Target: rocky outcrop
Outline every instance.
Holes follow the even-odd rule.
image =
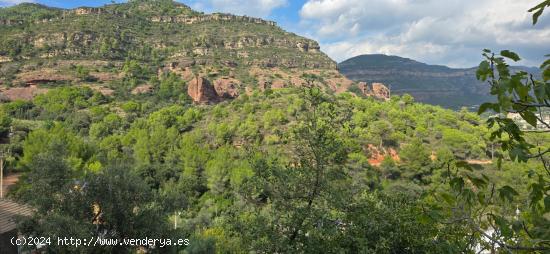
[[[296,46],[300,51],[305,52],[320,52],[320,46],[315,42],[311,43],[307,42],[298,42],[296,45]]]
[[[219,100],[218,96],[214,88],[206,78],[200,77],[196,77],[188,83],[188,94],[192,99],[194,103],[201,104],[206,104],[218,102]]]
[[[0,90],[1,95],[6,98],[10,101],[20,100],[29,101],[33,99],[36,96],[45,93],[49,90],[45,89],[39,88],[35,85],[29,85],[31,86],[21,87],[11,88],[4,90]]]
[[[22,20],[5,19],[0,19],[0,25],[8,26],[19,25],[24,24],[24,21]]]
[[[153,92],[153,87],[150,85],[142,85],[138,86],[131,91],[131,94],[135,95],[142,94],[149,94]]]
[[[364,95],[367,95],[369,91],[368,84],[365,82],[359,82],[357,85],[357,86],[361,92],[363,96]]]
[[[335,77],[328,79],[326,79],[326,82],[330,89],[335,92],[338,93],[346,92],[351,86],[354,82],[342,76],[339,77]]]
[[[225,77],[215,80],[213,85],[206,79],[202,77],[194,77],[188,84],[188,95],[192,98],[194,103],[201,104],[205,104],[216,103],[228,99],[233,99],[239,96],[240,92],[241,82],[233,78]]]
[[[95,42],[97,37],[96,36],[94,33],[88,32],[78,32],[73,34],[71,40],[72,44],[88,46],[90,46]]]
[[[372,96],[373,96],[380,99],[389,100],[390,98],[390,89],[385,86],[384,84],[380,83],[373,83],[372,86]]]
[[[287,82],[284,80],[278,79],[271,81],[271,84],[270,88],[273,89],[281,89],[287,87]]]
[[[98,14],[102,14],[104,10],[103,8],[96,8],[80,7],[82,8],[78,8],[72,11],[76,15],[83,15]]]
[[[221,78],[223,79],[219,79],[214,82],[214,87],[217,95],[222,99],[231,99],[235,98],[239,96],[239,90],[241,82],[238,80],[230,78]]]
[[[233,99],[239,96],[241,83],[240,81],[229,77],[225,77],[215,80],[213,85],[206,79],[202,77],[195,77],[189,82],[188,87],[188,95],[192,98],[194,103],[201,104],[205,104],[216,103],[222,101],[226,99]]]
[[[214,21],[224,21],[243,22],[276,26],[276,22],[272,21],[263,20],[263,19],[245,16],[240,16],[228,14],[218,13],[213,13],[215,14],[204,15],[188,16],[190,15],[167,16],[155,16],[149,19],[153,22],[173,23],[194,24],[203,22]]]
[[[30,85],[34,85],[48,83],[62,82],[69,81],[73,81],[78,80],[74,77],[69,75],[59,73],[52,69],[43,69],[35,71],[25,72],[18,74],[16,78],[16,82],[25,84]]]
[[[382,83],[373,83],[370,88],[365,82],[359,82],[357,86],[364,96],[371,96],[377,98],[377,99],[388,100],[390,99],[391,93],[390,89],[387,87]]]

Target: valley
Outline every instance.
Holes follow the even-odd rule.
[[[550,208],[548,188],[550,141],[546,111],[550,106],[550,60],[539,68],[511,67],[521,57],[512,51],[481,51],[479,67],[459,69],[421,63],[410,59],[377,54],[357,56],[338,64],[325,53],[324,44],[285,30],[276,21],[316,14],[305,10],[336,2],[345,8],[345,0],[306,2],[289,17],[276,11],[277,20],[205,10],[200,4],[168,0],[132,0],[107,4],[89,1],[93,7],[70,7],[66,2],[47,7],[42,0],[0,7],[0,154],[4,173],[2,205],[0,225],[10,225],[0,229],[0,253],[405,253],[545,253],[549,250]],[[161,246],[142,241],[134,245],[101,244],[94,246],[55,244],[15,246],[8,240],[16,235],[34,237],[101,239],[100,243],[122,242],[128,239],[181,239],[188,244]],[[280,9],[294,9],[297,2],[280,3]],[[354,1],[358,11],[374,7]],[[256,4],[278,4],[271,1],[252,2]],[[295,23],[296,27],[307,27],[307,23]],[[341,11],[337,8],[323,14]]]

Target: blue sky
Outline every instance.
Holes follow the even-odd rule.
[[[487,48],[495,50],[510,49],[519,53],[524,58],[519,64],[537,66],[544,60],[543,56],[550,53],[550,14],[546,13],[535,27],[531,26],[531,17],[527,10],[543,0],[362,0],[180,0],[194,9],[206,12],[226,12],[263,18],[275,21],[286,30],[319,41],[323,51],[336,61],[341,61],[357,55],[378,53],[401,56],[432,64],[440,64],[456,67],[471,67],[477,65],[481,59],[481,50]],[[103,0],[33,0],[46,5],[67,8],[73,8],[79,6],[99,6],[112,2]],[[0,0],[0,6],[9,6],[26,0]]]

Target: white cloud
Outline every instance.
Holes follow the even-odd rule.
[[[221,12],[258,17],[266,17],[270,15],[274,9],[286,6],[289,2],[286,0],[208,0],[206,1],[201,1],[197,2],[192,6],[208,12],[212,11]]]
[[[9,6],[19,4],[25,2],[36,2],[33,0],[0,0],[0,7],[5,6]]]
[[[474,66],[480,59],[480,51],[484,48],[517,50],[526,60],[522,64],[536,64],[543,55],[550,53],[550,23],[547,16],[535,27],[531,26],[531,17],[527,10],[541,0],[528,0],[524,1],[510,0],[379,0],[308,0],[303,6],[300,12],[303,26],[314,31],[310,35],[322,42],[323,50],[338,62],[359,54],[378,53],[398,55],[432,63],[445,64],[457,66]]]

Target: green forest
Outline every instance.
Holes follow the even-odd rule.
[[[188,93],[189,81],[174,73],[157,73],[155,67],[167,57],[154,50],[93,48],[81,58],[102,57],[101,52],[118,64],[96,67],[75,64],[64,70],[76,78],[71,81],[44,85],[48,90],[29,100],[3,101],[0,105],[0,143],[6,171],[21,173],[20,181],[10,189],[9,198],[34,207],[33,216],[19,219],[18,228],[23,235],[32,236],[121,239],[142,238],[190,239],[187,246],[109,246],[81,247],[51,244],[41,248],[39,253],[462,253],[548,253],[550,246],[550,132],[543,130],[526,131],[506,116],[514,112],[531,125],[550,124],[539,116],[550,109],[550,59],[542,64],[538,79],[523,71],[511,71],[509,64],[521,60],[513,51],[483,51],[476,77],[490,86],[493,101],[481,105],[478,112],[448,109],[416,102],[411,95],[393,96],[386,100],[361,95],[352,90],[338,94],[325,88],[323,74],[302,74],[305,85],[273,89],[269,87],[243,92],[236,98],[213,104],[196,104]],[[0,38],[0,52],[38,68],[46,62],[20,58],[26,54],[40,54],[35,48],[13,47],[13,36]],[[112,97],[82,84],[97,81],[92,74],[104,69],[122,78],[105,84],[115,90]],[[22,65],[12,63],[0,68],[8,86],[17,86],[16,77]],[[39,19],[56,17],[60,10],[29,9]],[[546,1],[530,10],[536,23],[550,1]],[[152,93],[134,94],[131,90],[142,84],[151,84]],[[168,5],[164,13],[200,15],[189,9],[173,10]],[[258,82],[238,68],[236,77],[251,83]],[[223,75],[224,67],[212,64],[210,76]],[[140,0],[109,8],[123,12]],[[27,12],[15,12],[11,18],[29,17]],[[205,72],[208,67],[194,67],[196,72]],[[122,36],[131,42],[137,35]],[[267,48],[256,55],[270,54]],[[285,33],[274,29],[277,37]],[[13,28],[0,28],[3,33]]]

